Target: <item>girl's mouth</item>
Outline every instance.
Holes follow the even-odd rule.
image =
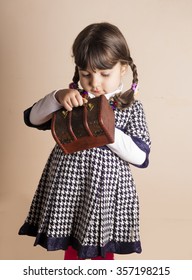
[[[102,93],[102,91],[97,89],[95,91],[95,89],[91,91],[93,94],[101,95]]]

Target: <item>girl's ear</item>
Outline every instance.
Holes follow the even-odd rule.
[[[127,71],[128,67],[128,65],[127,64],[123,64],[122,66],[121,64],[121,77],[123,77]]]

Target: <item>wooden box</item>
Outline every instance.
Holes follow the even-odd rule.
[[[74,107],[72,111],[67,111],[63,108],[57,111],[53,115],[51,128],[52,134],[55,140],[61,148],[65,154],[68,154],[83,150],[101,146],[114,142],[114,138],[115,122],[114,113],[108,102],[108,101],[104,95],[90,99],[84,106]]]

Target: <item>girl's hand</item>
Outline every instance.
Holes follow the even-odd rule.
[[[70,111],[74,108],[73,107],[83,106],[82,105],[87,102],[87,100],[83,98],[82,97],[78,91],[74,89],[61,89],[56,92],[55,97],[60,104],[68,111]]]

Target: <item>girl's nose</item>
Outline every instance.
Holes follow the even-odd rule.
[[[93,88],[97,88],[99,85],[99,80],[98,76],[93,76],[90,82],[90,83]]]

